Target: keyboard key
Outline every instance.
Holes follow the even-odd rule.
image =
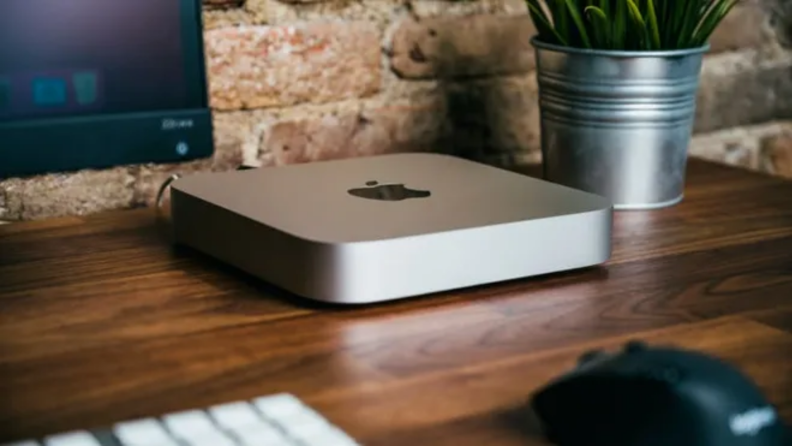
[[[51,436],[39,442],[32,440],[7,444],[2,446],[359,446],[352,438],[332,424],[319,413],[293,395],[284,393],[259,398],[249,401],[239,401],[186,411],[167,414],[159,418],[149,418],[125,421],[91,431],[74,431]]]
[[[237,446],[239,445],[221,431],[217,430],[213,432],[206,432],[200,436],[193,436],[189,439],[185,439],[186,446]]]
[[[219,426],[228,430],[235,430],[246,426],[261,424],[265,422],[255,409],[248,402],[237,402],[210,407],[208,411],[210,415]]]
[[[123,446],[178,446],[159,421],[155,419],[144,419],[116,424],[114,428],[114,432]]]
[[[262,423],[255,425],[251,425],[235,430],[233,433],[236,439],[240,442],[242,446],[291,446],[294,444],[289,441],[279,429],[271,425]]]
[[[187,411],[169,414],[162,417],[164,424],[172,435],[180,439],[189,440],[196,438],[200,439],[204,434],[217,432],[217,427],[205,412],[198,410]]]
[[[304,408],[303,410],[275,418],[274,422],[280,425],[290,433],[294,431],[308,431],[325,429],[330,425],[328,421],[320,415],[309,408]]]
[[[333,438],[337,437],[334,426],[329,425],[320,426],[318,425],[308,426],[292,425],[285,426],[288,430],[288,436],[293,439],[299,442],[311,445],[316,444],[320,444],[324,446],[324,440],[328,438]]]
[[[291,394],[277,394],[256,399],[252,402],[260,412],[269,418],[280,418],[296,412],[300,412],[304,410],[305,406],[301,401]]]
[[[112,430],[112,425],[106,428],[95,429],[91,431],[92,434],[102,446],[124,446],[117,438],[115,434]]]
[[[47,437],[44,442],[45,446],[101,446],[97,439],[87,431],[76,431]]]
[[[337,428],[333,427],[332,428],[319,432],[314,436],[309,438],[305,438],[304,442],[310,445],[333,446],[360,446],[350,436]]]

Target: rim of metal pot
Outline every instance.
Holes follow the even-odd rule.
[[[643,57],[671,57],[686,56],[701,53],[706,53],[710,48],[710,44],[708,43],[701,47],[671,50],[651,51],[643,51],[637,50],[633,51],[613,50],[589,49],[550,44],[540,41],[538,35],[531,38],[531,43],[535,48],[552,51],[571,54],[628,58]]]

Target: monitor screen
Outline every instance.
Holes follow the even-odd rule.
[[[145,162],[164,162],[207,156],[211,151],[211,122],[207,102],[199,0],[0,0],[0,176]]]

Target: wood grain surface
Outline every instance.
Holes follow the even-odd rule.
[[[593,347],[618,348],[628,338],[698,349],[732,361],[759,384],[787,420],[792,420],[792,183],[782,180],[692,160],[685,201],[674,208],[645,212],[618,212],[614,221],[614,256],[605,266],[371,306],[343,308],[313,304],[289,295],[204,256],[168,245],[167,230],[149,209],[0,226],[0,442],[116,422],[278,392],[293,392],[365,445],[542,445],[541,436],[523,407],[531,392],[574,365],[579,354]]]

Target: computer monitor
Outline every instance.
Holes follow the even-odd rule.
[[[207,157],[213,153],[212,123],[207,90],[200,0],[0,0],[0,178],[151,162],[163,163]]]

